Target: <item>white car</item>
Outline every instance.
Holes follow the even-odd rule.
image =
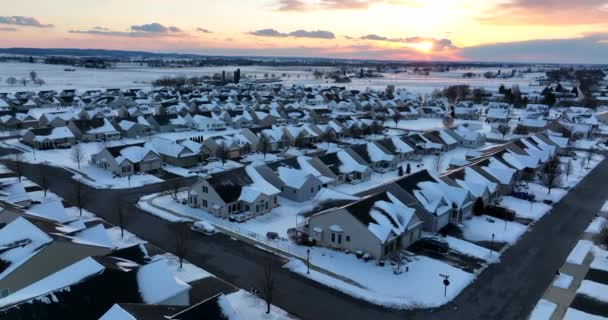
[[[207,235],[211,235],[217,232],[214,226],[210,223],[206,221],[201,220],[194,223],[193,224],[191,228],[194,231],[202,233]]]

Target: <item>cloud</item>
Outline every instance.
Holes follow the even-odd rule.
[[[55,26],[51,24],[43,24],[37,19],[32,17],[16,16],[0,16],[0,24],[4,24],[21,26],[25,26],[41,28],[51,28]]]
[[[603,64],[608,63],[608,33],[596,33],[594,34],[587,34],[577,38],[537,40],[503,43],[489,44],[465,48],[461,49],[461,55],[468,60],[483,61],[531,62],[560,63],[596,63]]]
[[[262,29],[250,32],[247,33],[250,35],[262,37],[286,37],[289,35],[285,33],[282,33],[274,29],[268,28],[270,29]]]
[[[74,34],[85,34],[101,36],[116,37],[154,38],[155,37],[180,37],[188,35],[176,27],[172,26],[166,27],[157,23],[153,23],[151,24],[137,25],[131,26],[130,31],[116,31],[105,27],[97,26],[87,30],[70,30],[69,33]]]
[[[302,38],[331,39],[334,39],[335,37],[334,33],[329,31],[321,30],[307,31],[302,29],[287,33],[280,32],[274,29],[269,28],[267,29],[262,29],[250,32],[247,33],[247,34],[260,37],[270,37],[283,38],[287,37]]]
[[[384,41],[389,40],[385,37],[384,37],[374,34],[370,34],[360,37],[360,39],[365,40],[380,41]]]
[[[302,1],[298,0],[279,0],[277,3],[278,7],[275,9],[278,11],[305,11],[310,9],[310,8],[307,4]]]
[[[404,0],[319,0],[313,3],[309,3],[302,0],[278,0],[274,3],[277,5],[276,10],[279,11],[296,11],[327,10],[362,10],[367,9],[376,4],[383,3],[391,5],[402,5],[415,6],[416,4],[410,1]]]
[[[0,27],[0,32],[16,32],[17,30],[16,28],[8,27]]]
[[[375,34],[369,34],[364,36],[359,37],[360,40],[377,41],[381,41],[397,43],[402,43],[408,45],[414,45],[424,43],[428,43],[432,44],[431,50],[435,51],[452,50],[459,49],[452,42],[450,39],[443,38],[439,39],[427,37],[418,37],[420,36],[401,38],[390,38],[382,36]]]
[[[213,32],[207,29],[201,28],[200,27],[195,30],[202,33],[204,33],[208,34],[213,33]]]
[[[329,31],[319,30],[313,31],[299,30],[295,30],[297,31],[290,32],[289,35],[290,36],[298,38],[308,38],[329,39],[334,39],[335,37],[334,33],[333,33]]]
[[[174,26],[172,26],[166,27],[158,23],[149,23],[151,24],[135,25],[131,26],[131,30],[135,31],[153,33],[177,33],[182,31],[182,30]]]
[[[578,0],[574,1],[554,0],[512,0],[512,1],[499,4],[485,15],[478,19],[482,23],[498,25],[519,25],[523,24],[542,25],[563,25],[594,24],[605,23],[608,19],[608,0]]]

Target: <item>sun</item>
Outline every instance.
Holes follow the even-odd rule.
[[[425,41],[421,42],[407,44],[411,47],[419,51],[424,52],[430,52],[433,48],[433,43],[429,41]]]

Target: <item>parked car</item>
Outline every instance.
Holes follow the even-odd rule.
[[[450,248],[448,243],[444,240],[436,237],[427,237],[419,240],[420,246],[425,249],[437,252],[444,253],[448,252]]]
[[[206,221],[201,220],[194,223],[193,224],[191,228],[194,231],[202,233],[207,235],[211,235],[217,232],[214,226],[210,223]]]

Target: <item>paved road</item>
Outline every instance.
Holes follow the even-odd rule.
[[[501,258],[501,263],[492,265],[452,303],[434,310],[401,311],[387,310],[358,300],[281,268],[284,261],[278,257],[222,235],[207,237],[193,233],[193,250],[187,259],[239,287],[248,288],[255,285],[267,264],[273,264],[278,290],[274,304],[303,319],[515,319],[525,319],[551,281],[555,272],[563,262],[590,221],[608,197],[608,190],[605,186],[608,179],[608,162],[604,161],[554,208],[553,213],[544,217],[534,227],[532,231],[524,234],[516,246],[508,250]],[[117,223],[117,205],[121,197],[135,202],[141,195],[160,191],[165,186],[158,184],[127,190],[104,190],[86,189],[91,199],[86,208],[113,223]],[[167,222],[132,207],[126,219],[126,229],[167,251],[173,251],[172,239]],[[36,181],[41,172],[51,179],[51,190],[69,201],[73,199],[73,181],[65,170],[49,167],[40,168],[26,164],[25,175]]]

